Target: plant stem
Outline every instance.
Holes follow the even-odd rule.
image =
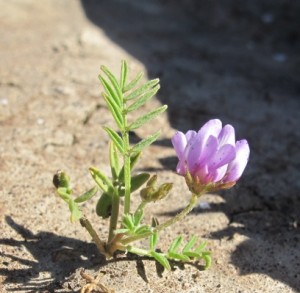
[[[189,203],[186,207],[185,209],[184,209],[178,214],[173,218],[170,219],[164,223],[157,226],[150,232],[147,232],[143,234],[130,237],[127,238],[122,241],[122,244],[125,245],[130,243],[131,242],[145,238],[146,238],[152,235],[153,233],[158,232],[183,219],[195,206],[197,202],[198,197],[196,194],[192,194],[192,196]]]
[[[114,231],[117,227],[118,218],[119,214],[119,201],[120,203],[119,195],[114,192],[112,196],[112,208],[111,213],[109,230],[108,243],[110,243],[114,236]]]
[[[124,214],[126,214],[130,213],[130,200],[131,180],[131,172],[129,148],[130,148],[129,141],[129,134],[127,130],[123,132],[124,147],[125,151],[124,158],[124,175],[125,193],[124,210]],[[125,119],[125,123],[127,124],[126,121]]]
[[[149,251],[148,251],[144,249],[139,248],[131,246],[127,246],[127,251],[141,256],[150,256],[150,255]]]
[[[80,223],[88,232],[90,234],[96,245],[101,254],[102,254],[107,257],[110,257],[110,255],[106,252],[105,247],[105,243],[102,241],[100,239],[96,232],[93,228],[90,222],[86,217],[82,217],[81,219],[80,217]]]

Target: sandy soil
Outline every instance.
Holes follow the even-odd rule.
[[[1,46],[0,91],[0,184],[1,235],[0,240],[0,292],[77,292],[85,282],[80,275],[82,268],[95,277],[100,270],[104,275],[101,282],[118,292],[299,292],[300,284],[299,214],[300,201],[299,192],[300,158],[299,154],[300,68],[299,2],[286,0],[266,1],[229,1],[216,2],[195,1],[145,1],[12,0],[0,2]],[[99,94],[101,90],[97,77],[100,65],[105,64],[117,73],[122,59],[128,60],[132,74],[145,69],[149,78],[160,77],[162,88],[156,99],[145,109],[164,103],[169,104],[169,112],[155,123],[163,132],[162,138],[145,153],[138,170],[148,170],[159,175],[162,181],[171,179],[176,185],[168,200],[150,207],[147,216],[153,213],[163,221],[183,208],[189,198],[183,179],[173,172],[177,162],[169,139],[176,130],[197,129],[209,119],[218,117],[225,123],[232,123],[236,128],[238,138],[248,138],[251,148],[250,163],[238,185],[229,191],[206,195],[203,200],[209,202],[210,209],[196,208],[184,223],[167,230],[160,245],[163,250],[178,233],[190,236],[194,233],[207,240],[209,249],[213,251],[213,264],[209,270],[203,271],[201,265],[174,265],[173,272],[165,272],[151,260],[129,257],[106,261],[99,255],[89,236],[78,224],[70,225],[68,209],[54,193],[51,176],[59,169],[67,170],[71,176],[77,192],[83,192],[93,184],[87,170],[89,166],[95,165],[107,171],[107,138],[100,125],[113,123]],[[95,199],[84,206],[84,211],[105,237],[107,222],[100,222],[93,214]],[[154,130],[150,125],[135,134],[143,138]]]

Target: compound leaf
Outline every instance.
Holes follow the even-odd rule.
[[[138,83],[142,78],[143,76],[143,72],[140,72],[129,84],[123,87],[123,92],[127,92],[133,89]]]
[[[191,248],[193,247],[197,240],[197,237],[194,235],[191,239],[184,247],[182,251],[183,251],[183,253],[190,251]]]
[[[105,126],[104,125],[104,130],[106,131],[113,142],[114,144],[120,152],[122,155],[124,152],[124,147],[122,138],[118,135],[118,133],[109,127]]]
[[[183,238],[182,236],[177,236],[179,237],[175,238],[173,242],[172,242],[168,251],[170,252],[168,253],[175,253],[178,249],[182,242]]]
[[[98,191],[98,187],[96,186],[94,187],[88,191],[76,198],[75,201],[77,203],[81,203],[86,201],[93,197],[97,192]]]
[[[110,111],[111,112],[114,119],[120,129],[123,129],[124,125],[124,121],[121,113],[121,109],[119,107],[110,96],[104,93],[103,96]]]
[[[151,251],[151,256],[158,262],[166,269],[170,271],[171,269],[171,268],[170,264],[168,260],[163,254],[155,252],[156,251]]]
[[[138,98],[141,95],[146,92],[150,90],[159,83],[159,79],[155,79],[147,82],[143,85],[138,88],[126,96],[125,99],[127,101]]]
[[[142,106],[151,98],[157,93],[160,87],[160,85],[156,85],[153,89],[149,91],[144,93],[132,104],[126,109],[128,113],[135,110]]]
[[[115,76],[112,74],[106,66],[101,66],[102,71],[106,74],[110,81],[115,91],[117,99],[119,105],[122,105],[122,91]]]
[[[123,89],[126,83],[127,78],[127,74],[128,70],[127,62],[123,60],[121,65],[121,69],[120,84],[121,89]]]
[[[128,128],[131,130],[132,130],[136,129],[140,127],[144,124],[148,122],[153,119],[161,113],[162,113],[167,109],[167,105],[164,105],[160,107],[140,117],[135,121],[130,124]]]
[[[138,153],[142,151],[143,149],[153,143],[159,136],[160,135],[160,131],[157,131],[157,132],[147,138],[144,139],[132,147],[131,152],[132,153]]]

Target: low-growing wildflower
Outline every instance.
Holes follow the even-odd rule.
[[[185,134],[179,131],[173,136],[172,141],[175,150],[179,160],[176,172],[185,177],[187,183],[191,191],[197,194],[207,191],[228,188],[232,187],[241,176],[248,162],[250,151],[247,140],[243,139],[235,142],[235,129],[230,125],[225,125],[222,129],[222,122],[218,119],[212,119],[203,125],[198,132],[191,130]]]

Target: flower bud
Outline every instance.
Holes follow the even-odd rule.
[[[164,183],[157,188],[156,185],[157,179],[157,175],[153,175],[148,181],[146,187],[144,188],[140,191],[140,195],[143,201],[148,202],[154,202],[162,199],[166,197],[171,189],[172,189],[173,185],[172,183]]]
[[[56,188],[60,188],[62,187],[68,189],[70,188],[70,178],[68,174],[61,170],[57,171],[53,178],[53,183]]]

